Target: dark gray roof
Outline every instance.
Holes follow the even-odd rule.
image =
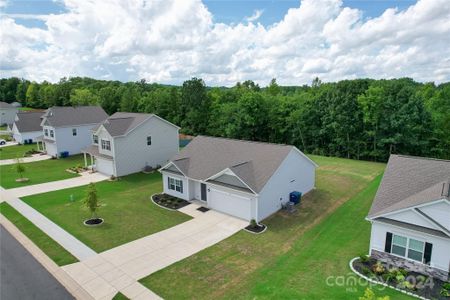
[[[0,107],[1,109],[10,108],[17,108],[8,103],[0,101]]]
[[[27,132],[40,131],[42,130],[41,123],[42,119],[40,118],[43,116],[44,112],[40,111],[36,112],[18,112],[16,116],[19,119],[14,122],[17,128],[20,133]]]
[[[450,237],[443,232],[438,230],[437,230],[417,225],[404,222],[387,218],[383,217],[379,217],[374,219],[376,221],[396,226],[403,228],[421,232],[432,235],[445,238],[449,238]]]
[[[288,145],[273,144],[213,137],[197,136],[178,154],[174,156],[171,160],[183,174],[190,178],[201,180],[205,180],[228,168],[232,171],[256,193],[260,192],[267,182],[272,176],[291,150],[296,147]]]
[[[391,155],[388,162],[382,181],[376,195],[369,213],[369,218],[406,208],[412,207],[441,199],[449,199],[450,164],[450,160],[444,160],[425,158],[396,155]]]
[[[44,115],[44,121],[49,125],[55,127],[74,126],[78,125],[95,124],[99,123],[105,120],[108,116],[104,110],[99,106],[78,106],[76,107],[52,107],[47,110]]]
[[[93,129],[95,131],[102,125],[112,137],[121,136],[125,135],[130,131],[135,128],[154,115],[153,114],[137,113],[120,112],[116,112],[105,120],[103,122]]]

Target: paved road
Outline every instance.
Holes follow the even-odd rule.
[[[61,299],[74,299],[57,280],[42,267],[27,251],[23,246],[16,241],[3,226],[0,226],[0,300],[6,300],[19,299],[23,300],[34,299],[38,300]]]

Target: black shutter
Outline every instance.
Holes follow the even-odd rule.
[[[168,181],[168,188],[170,191],[170,177],[167,177]]]
[[[390,253],[391,253],[392,237],[392,233],[388,232],[386,232],[385,250],[385,252]]]
[[[424,259],[424,263],[427,264],[429,264],[431,260],[432,250],[432,246],[434,246],[430,243],[425,243]]]
[[[180,192],[183,193],[183,182],[184,181],[180,180]]]

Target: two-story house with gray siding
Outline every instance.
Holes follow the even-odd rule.
[[[62,152],[68,152],[69,155],[79,154],[85,148],[91,144],[92,140],[92,135],[91,130],[108,117],[105,111],[100,106],[79,106],[75,107],[54,107],[47,109],[42,118],[41,124],[43,132],[43,143],[47,154],[56,157],[60,157]]]
[[[91,134],[92,145],[84,149],[85,159],[85,166],[91,165],[96,171],[110,176],[112,175],[118,177],[141,171],[146,167],[156,167],[166,164],[171,157],[178,153],[179,145],[178,137],[179,127],[160,117],[154,114],[117,112],[100,124],[92,129]]]

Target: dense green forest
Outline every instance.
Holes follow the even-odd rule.
[[[107,81],[76,77],[68,79],[64,78],[54,84],[46,82],[39,83],[17,78],[0,79],[0,100],[8,102],[19,101],[24,105],[36,108],[45,108],[52,106],[99,104],[110,114],[118,111],[145,112],[154,113],[182,127],[182,132],[189,134],[200,134],[279,143],[293,144],[306,153],[380,161],[386,161],[390,153],[406,154],[450,159],[450,83],[436,85],[432,83],[419,83],[407,78],[387,80],[358,79],[341,81],[334,83],[323,83],[316,78],[310,86],[279,86],[274,79],[267,87],[261,87],[251,81],[237,83],[233,88],[207,87],[201,79],[195,78],[185,81],[182,86],[171,86],[148,83],[144,81],[123,83],[118,81]]]

